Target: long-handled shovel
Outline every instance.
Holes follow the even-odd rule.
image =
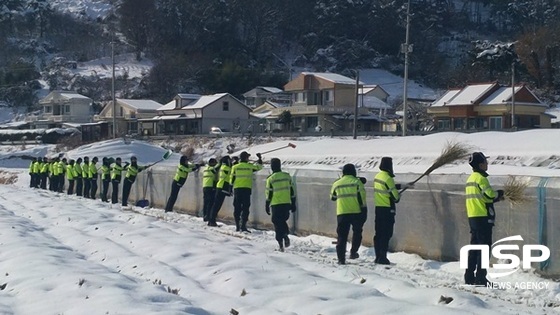
[[[296,145],[291,143],[288,143],[287,145],[270,150],[264,152],[260,152],[261,155],[276,151],[290,147],[292,148],[296,148]]]
[[[150,181],[152,176],[151,171],[148,171],[146,180],[145,180],[143,188],[143,195],[142,199],[141,199],[136,202],[136,206],[138,207],[145,208],[149,206],[149,200],[146,199],[146,196],[149,184]],[[156,164],[168,159],[171,156],[172,152],[171,150],[168,150],[162,157],[160,160],[148,165],[144,168],[144,170]]]

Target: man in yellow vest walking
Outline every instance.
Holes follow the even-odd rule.
[[[270,163],[271,165],[272,174],[267,177],[265,194],[266,200],[266,206],[265,210],[268,215],[272,215],[272,222],[275,228],[275,237],[279,245],[279,250],[283,252],[285,247],[290,247],[289,232],[289,228],[287,222],[291,211],[292,213],[296,211],[296,200],[295,189],[290,174],[281,170],[281,161],[277,158],[272,158]]]
[[[469,164],[473,170],[466,183],[466,206],[470,229],[471,237],[470,244],[481,244],[491,246],[492,242],[492,230],[495,218],[494,203],[503,200],[504,191],[500,190],[494,191],[489,182],[487,173],[488,167],[487,157],[481,152],[474,152],[469,159]],[[488,281],[486,280],[487,270],[481,267],[481,251],[470,250],[468,256],[468,267],[465,272],[464,276],[465,284],[470,285],[486,285]]]
[[[352,244],[349,259],[354,259],[359,258],[358,250],[361,245],[363,226],[366,220],[367,216],[366,191],[363,183],[357,176],[356,167],[352,164],[345,164],[342,171],[343,176],[333,183],[330,194],[331,200],[336,201],[337,227],[337,243],[336,247],[338,263],[342,265],[346,264],[346,250],[349,232],[351,227],[353,232],[352,239]]]
[[[233,187],[234,199],[234,217],[236,224],[236,231],[250,232],[246,227],[250,211],[251,196],[253,180],[253,173],[262,169],[262,160],[260,154],[257,154],[258,160],[256,165],[248,162],[250,154],[244,150],[239,156],[240,162],[232,167],[231,176],[231,183]]]

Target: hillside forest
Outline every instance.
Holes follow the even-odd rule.
[[[560,93],[560,0],[410,0],[227,0],[106,0],[112,7],[104,17],[92,18],[85,14],[68,14],[53,9],[48,0],[3,0],[0,6],[0,103],[31,109],[37,101],[36,91],[41,87],[40,80],[47,82],[49,89],[72,89],[101,103],[111,98],[111,80],[93,75],[81,76],[69,71],[77,63],[118,54],[133,53],[137,60],[148,59],[154,63],[152,69],[139,79],[121,75],[115,80],[118,98],[150,98],[163,103],[178,93],[206,93],[227,92],[239,96],[257,85],[282,87],[298,69],[333,72],[353,77],[355,69],[381,68],[402,76],[405,56],[401,51],[407,28],[407,10],[409,2],[409,42],[412,50],[409,56],[409,77],[436,90],[461,86],[466,83],[498,81],[510,85],[513,69],[517,81],[530,85],[544,101],[554,102]]]

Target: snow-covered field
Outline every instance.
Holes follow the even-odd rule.
[[[537,288],[488,289],[462,286],[462,271],[457,262],[440,263],[404,253],[389,253],[389,259],[396,264],[388,268],[374,264],[374,248],[361,247],[359,259],[338,267],[332,239],[315,235],[305,237],[291,236],[292,245],[285,253],[277,252],[273,231],[255,231],[251,234],[238,234],[231,225],[210,229],[199,218],[176,213],[164,214],[162,210],[134,208],[128,212],[96,201],[28,188],[27,161],[9,157],[22,153],[0,147],[3,175],[20,178],[15,184],[0,185],[0,314],[235,314],[350,314],[549,314],[558,312],[560,303],[560,285],[556,282],[541,278],[532,272],[517,272],[504,280],[522,285],[537,284]],[[383,154],[398,156],[397,172],[406,166],[407,154],[425,156],[426,162],[407,166],[411,172],[421,173],[429,163],[427,158],[438,155],[445,137],[441,136],[350,140],[332,139],[297,140],[297,148],[277,151],[274,156],[297,159],[338,156],[341,162],[360,159],[367,152],[374,156]],[[556,130],[514,133],[488,133],[484,135],[463,135],[473,141],[481,138],[489,145],[479,148],[494,157],[509,152],[507,156],[529,158],[558,151],[556,142],[547,142],[559,136]],[[117,140],[90,145],[66,153],[71,157],[86,155],[137,156],[143,164],[157,160],[165,150],[139,142],[126,143]],[[197,151],[198,158],[224,153],[225,145],[234,142],[240,150],[244,143],[240,139],[220,140]],[[556,172],[556,168],[519,163],[502,168],[521,174],[541,169]],[[54,146],[27,148],[27,154],[54,155]],[[247,148],[252,153],[284,145],[288,140]],[[446,172],[468,172],[461,164],[447,168]],[[174,167],[178,156],[174,156],[167,166]],[[490,165],[490,174],[500,166]],[[463,137],[456,134],[447,134],[451,138]],[[328,166],[338,170],[338,163]]]

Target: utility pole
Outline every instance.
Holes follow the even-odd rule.
[[[116,139],[117,135],[116,114],[116,108],[115,87],[115,64],[114,43],[114,26],[112,26],[111,35],[111,47],[112,69],[112,101],[113,123],[113,139]]]
[[[409,65],[408,55],[412,50],[412,45],[409,45],[409,39],[410,17],[410,0],[408,0],[407,8],[406,13],[406,28],[405,43],[401,45],[401,52],[404,52],[405,58],[404,72],[404,76],[403,103],[403,113],[402,136],[406,136],[407,122],[407,101],[408,95],[407,91],[408,75],[408,63]]]
[[[353,139],[357,139],[357,133],[358,113],[358,105],[359,85],[359,71],[355,69],[356,74],[355,91],[354,113],[353,126]]]
[[[516,61],[512,62],[512,70],[511,68],[512,74],[512,87],[511,106],[511,127],[512,131],[514,130],[515,126],[515,62]]]

